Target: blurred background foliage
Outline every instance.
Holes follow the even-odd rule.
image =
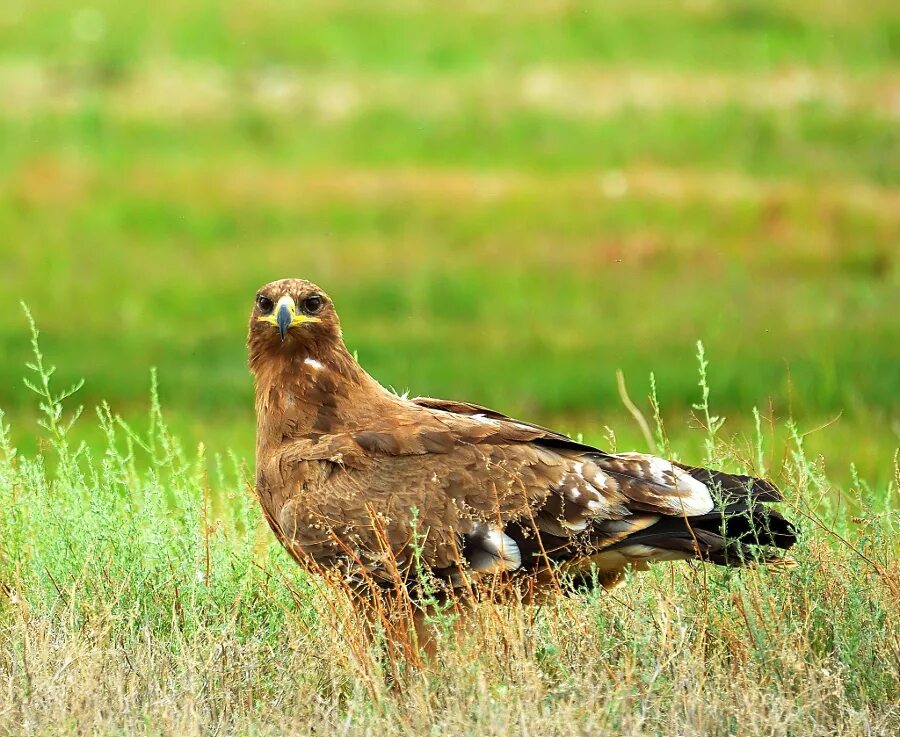
[[[576,1],[254,0],[160,0],[150,3],[3,0],[0,13],[0,399],[22,447],[35,445],[34,403],[20,383],[30,347],[20,300],[29,303],[43,332],[43,348],[64,379],[87,378],[80,400],[90,407],[104,399],[130,419],[147,409],[150,366],[158,366],[163,403],[173,428],[190,442],[253,455],[252,387],[245,366],[245,321],[258,285],[295,274],[317,281],[338,301],[348,343],[375,377],[400,391],[468,399],[610,445],[603,426],[615,428],[620,448],[647,446],[617,395],[615,370],[623,369],[632,397],[644,410],[652,370],[670,433],[688,458],[703,445],[690,407],[699,398],[694,343],[703,339],[711,363],[712,409],[729,418],[724,430],[742,439],[751,431],[753,405],[774,423],[792,415],[837,476],[848,477],[851,457],[869,477],[888,480],[900,435],[900,17],[892,0],[804,0]],[[784,450],[773,429],[772,463]]]

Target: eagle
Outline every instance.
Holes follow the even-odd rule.
[[[619,584],[628,570],[643,570],[656,561],[698,560],[730,567],[778,561],[797,540],[795,527],[768,504],[783,500],[780,491],[767,480],[696,467],[639,452],[609,453],[554,431],[469,402],[400,396],[373,379],[346,348],[335,306],[325,291],[307,280],[285,279],[267,284],[256,293],[249,324],[249,367],[255,381],[257,494],[265,517],[279,541],[298,562],[321,574],[335,576],[353,591],[378,592],[403,587],[415,597],[428,580],[428,590],[477,598],[483,592],[512,591],[529,598],[549,592]]]

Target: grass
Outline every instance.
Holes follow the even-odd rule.
[[[13,53],[41,53],[61,63],[77,64],[89,61],[112,75],[124,73],[140,56],[155,52],[188,59],[207,59],[237,67],[266,63],[300,64],[314,67],[385,68],[409,72],[480,69],[486,57],[511,66],[552,60],[631,63],[636,57],[658,64],[701,68],[714,58],[719,65],[748,69],[781,65],[801,57],[816,63],[871,68],[897,61],[898,20],[890,2],[868,0],[848,11],[842,2],[794,3],[777,0],[696,3],[630,2],[615,0],[600,8],[589,2],[527,2],[512,16],[503,3],[468,2],[449,8],[422,2],[306,2],[291,4],[257,2],[191,3],[163,2],[124,7],[110,0],[95,3],[87,19],[82,8],[64,0],[56,0],[26,11],[14,5],[0,42]]]
[[[4,413],[0,484],[0,733],[276,733],[286,728],[345,733],[891,734],[896,731],[896,503],[900,422],[900,250],[900,16],[889,0],[694,0],[690,2],[525,0],[513,11],[500,2],[136,2],[0,2],[0,407]],[[789,492],[789,512],[805,526],[795,570],[743,573],[663,565],[615,595],[566,599],[537,611],[489,608],[462,651],[444,642],[439,669],[409,677],[401,699],[389,693],[384,662],[359,648],[350,614],[274,549],[249,495],[253,450],[252,392],[243,344],[249,304],[259,284],[287,275],[311,277],[336,298],[348,342],[375,377],[400,391],[471,400],[622,450],[653,447],[622,402],[615,376],[621,368],[633,403],[650,419],[656,402],[666,436],[651,441],[694,464],[707,456],[730,469],[767,469]],[[35,357],[21,301],[34,312],[60,388],[86,381],[71,401],[88,409],[64,432],[21,383]],[[709,360],[708,411],[697,408],[696,340]]]
[[[818,464],[808,457],[794,427],[790,457],[772,475],[790,490],[789,512],[803,530],[794,568],[739,571],[661,564],[613,594],[592,593],[556,600],[538,608],[481,604],[464,642],[443,641],[435,661],[423,670],[404,671],[361,643],[361,626],[340,595],[299,571],[273,542],[249,491],[248,468],[238,458],[187,453],[168,429],[156,395],[152,394],[148,432],[137,432],[103,405],[95,419],[106,441],[89,447],[69,440],[78,415],[67,408],[77,388],[57,391],[35,337],[30,386],[40,403],[45,451],[32,455],[15,451],[6,422],[0,422],[0,644],[0,734],[95,733],[156,734],[278,734],[288,727],[300,733],[385,734],[480,733],[517,728],[551,733],[810,735],[889,735],[900,726],[896,689],[900,634],[896,605],[900,580],[896,557],[898,466],[888,487],[873,487],[860,478],[853,493],[854,518]],[[709,424],[704,436],[710,463],[743,471],[748,465],[717,437],[718,422],[710,413],[706,364],[701,353],[700,412]],[[766,457],[765,438],[758,436],[755,454]]]

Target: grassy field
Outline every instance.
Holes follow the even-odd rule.
[[[238,733],[457,734],[891,734],[898,728],[897,501],[900,430],[900,15],[892,2],[697,0],[691,2],[526,0],[511,7],[500,2],[92,2],[10,0],[0,7],[0,402],[4,414],[0,461],[0,734],[98,733]],[[462,651],[447,643],[434,670],[413,676],[402,696],[390,693],[377,654],[360,652],[338,603],[274,551],[249,494],[253,440],[252,392],[243,346],[247,313],[258,285],[288,274],[317,280],[337,301],[348,342],[375,377],[400,391],[468,399],[623,450],[649,446],[616,390],[616,369],[623,370],[631,397],[649,419],[650,374],[655,380],[670,451],[697,463],[710,453],[700,411],[695,342],[702,339],[710,365],[712,413],[727,418],[713,445],[713,462],[767,472],[784,486],[806,534],[792,572],[731,573],[665,565],[616,595],[567,600],[539,611],[486,610],[482,628]],[[41,428],[40,400],[21,383],[33,352],[22,300],[32,309],[57,387],[87,381],[67,405],[87,412],[70,430]],[[154,366],[167,429],[148,417]],[[130,433],[95,407],[104,401],[134,429]]]

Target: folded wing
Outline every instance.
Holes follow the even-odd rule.
[[[763,504],[781,499],[778,490],[767,481],[685,466],[646,454],[608,454],[536,425],[522,423],[476,405],[419,398],[409,403],[410,411],[388,428],[326,438],[328,450],[310,472],[317,480],[292,494],[277,520],[297,554],[327,565],[340,561],[385,581],[407,572],[417,559],[454,584],[502,571],[516,576],[535,575],[560,565],[585,578],[595,569],[605,574],[653,561],[695,558],[737,566],[755,557],[772,558],[775,548],[789,548],[797,539],[789,522]]]

